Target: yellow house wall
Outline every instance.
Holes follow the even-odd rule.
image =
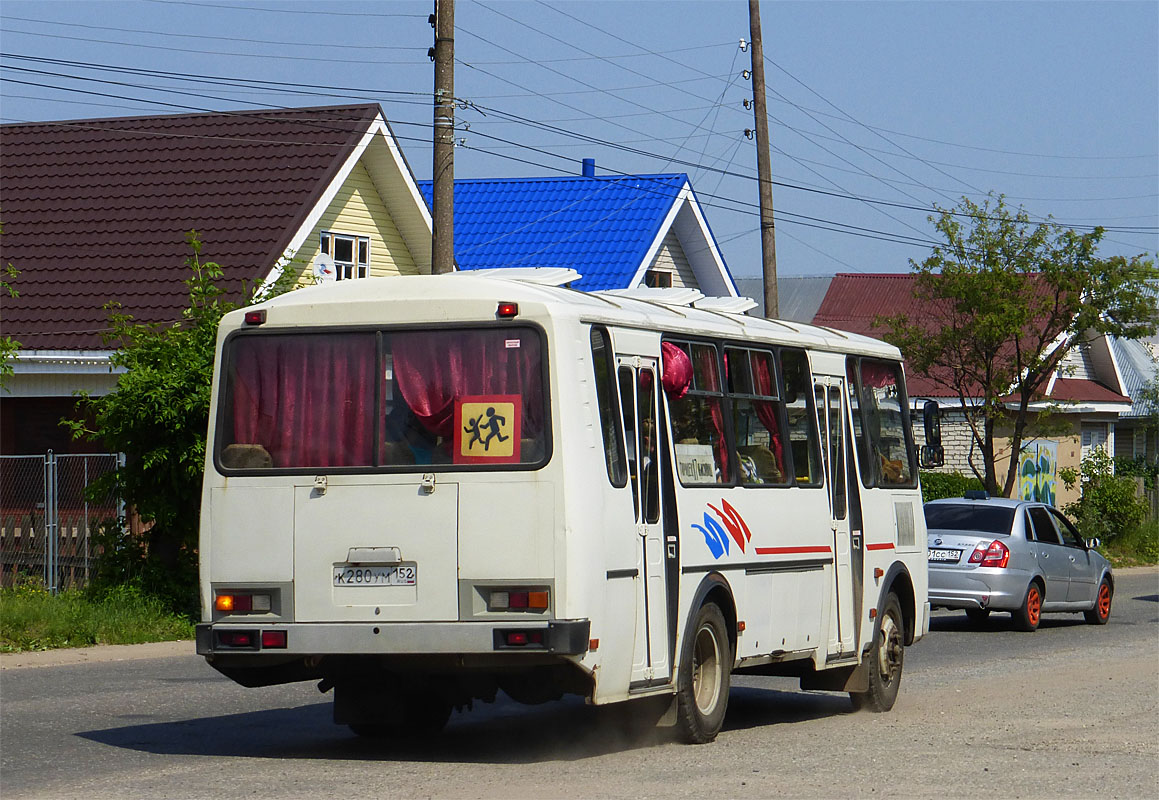
[[[1081,427],[1083,422],[1114,422],[1115,416],[1094,414],[1082,415],[1068,415],[1056,424],[1066,425],[1065,430],[1041,438],[1058,443],[1058,472],[1068,468],[1077,470],[1081,467],[1082,451]],[[1000,440],[996,439],[995,445],[998,450],[998,484],[1002,485],[1006,477],[1011,444],[1010,438]],[[1077,485],[1070,490],[1059,477],[1056,484],[1056,507],[1062,510],[1066,505],[1079,499],[1081,491]],[[1017,496],[1017,479],[1012,494]]]
[[[326,231],[370,237],[370,276],[411,275],[420,274],[411,254],[364,166],[358,162],[294,258],[301,272],[300,283],[313,284],[311,266],[320,252],[320,233]]]

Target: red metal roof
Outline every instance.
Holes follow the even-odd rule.
[[[914,274],[847,274],[839,273],[833,279],[813,321],[814,324],[857,333],[881,339],[888,329],[874,325],[876,318],[905,314],[914,323],[926,323],[928,330],[939,324],[928,303],[914,297],[915,278]],[[909,395],[917,397],[947,397],[957,399],[957,393],[942,382],[906,371]],[[1042,291],[1046,288],[1040,283],[1035,283]]]
[[[104,305],[114,300],[139,321],[176,321],[187,302],[185,232],[196,228],[203,241],[202,260],[220,263],[235,299],[244,280],[250,284],[266,276],[380,109],[376,103],[312,108],[0,125],[0,221],[0,263],[11,263],[20,273],[13,283],[20,297],[3,299],[2,329],[28,349],[103,349],[100,332],[108,327]]]
[[[813,319],[814,324],[882,339],[888,329],[874,325],[876,317],[906,314],[912,319],[920,321],[922,306],[913,296],[914,276],[910,274],[838,274],[833,278],[817,312]],[[913,397],[957,397],[956,393],[938,382],[916,374],[907,369],[906,377],[909,395]]]
[[[1057,378],[1049,397],[1055,401],[1115,403],[1131,403],[1130,398],[1092,380],[1073,378]]]

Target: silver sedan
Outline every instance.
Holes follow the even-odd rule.
[[[1035,631],[1044,612],[1082,612],[1091,624],[1107,623],[1115,585],[1110,564],[1096,549],[1098,540],[1084,541],[1069,520],[1054,508],[1040,503],[1006,498],[970,497],[930,501],[924,507],[928,536],[929,598],[931,606],[965,610],[970,619],[981,622],[993,610],[1010,612],[1020,630]]]

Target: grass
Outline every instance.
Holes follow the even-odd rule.
[[[161,603],[128,586],[115,587],[99,596],[76,590],[66,591],[54,596],[35,583],[24,583],[12,589],[0,589],[0,652],[17,652],[68,647],[83,647],[101,644],[129,644],[187,639],[193,638],[194,626],[190,620],[167,612]]]
[[[1117,537],[1109,542],[1104,542],[1101,549],[1114,567],[1124,567],[1146,565],[1154,565],[1159,563],[1159,519],[1143,523],[1138,529]]]

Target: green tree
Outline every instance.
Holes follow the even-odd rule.
[[[962,404],[973,441],[982,456],[983,470],[973,469],[989,492],[1009,495],[1017,476],[1017,458],[1026,437],[1048,418],[1031,407],[1068,351],[1088,336],[1106,334],[1132,339],[1155,333],[1159,315],[1146,283],[1159,277],[1154,262],[1142,256],[1100,258],[1096,252],[1103,228],[1082,234],[1051,221],[1032,222],[1024,209],[1010,210],[1002,196],[992,196],[980,205],[965,198],[953,209],[941,209],[930,218],[943,240],[922,263],[910,261],[915,277],[915,297],[921,304],[920,316],[898,315],[877,320],[886,330],[885,338],[901,349],[911,369],[953,392]],[[1006,427],[1012,433],[1005,481],[1000,491],[995,438]]]
[[[236,307],[222,286],[223,270],[217,263],[200,261],[201,239],[195,230],[185,236],[193,254],[187,259],[189,302],[179,321],[171,323],[139,323],[110,303],[110,329],[105,339],[116,346],[111,363],[125,369],[112,393],[97,397],[81,393],[79,403],[80,419],[63,421],[75,437],[101,441],[108,450],[126,454],[126,465],[102,479],[92,490],[95,496],[114,492],[150,526],[143,540],[116,542],[120,527],[104,538],[106,564],[124,579],[140,583],[145,590],[170,600],[177,610],[192,611],[196,608],[196,549],[215,343],[220,318]],[[289,269],[265,297],[287,290],[296,276]],[[106,582],[115,582],[117,575],[97,569]]]

